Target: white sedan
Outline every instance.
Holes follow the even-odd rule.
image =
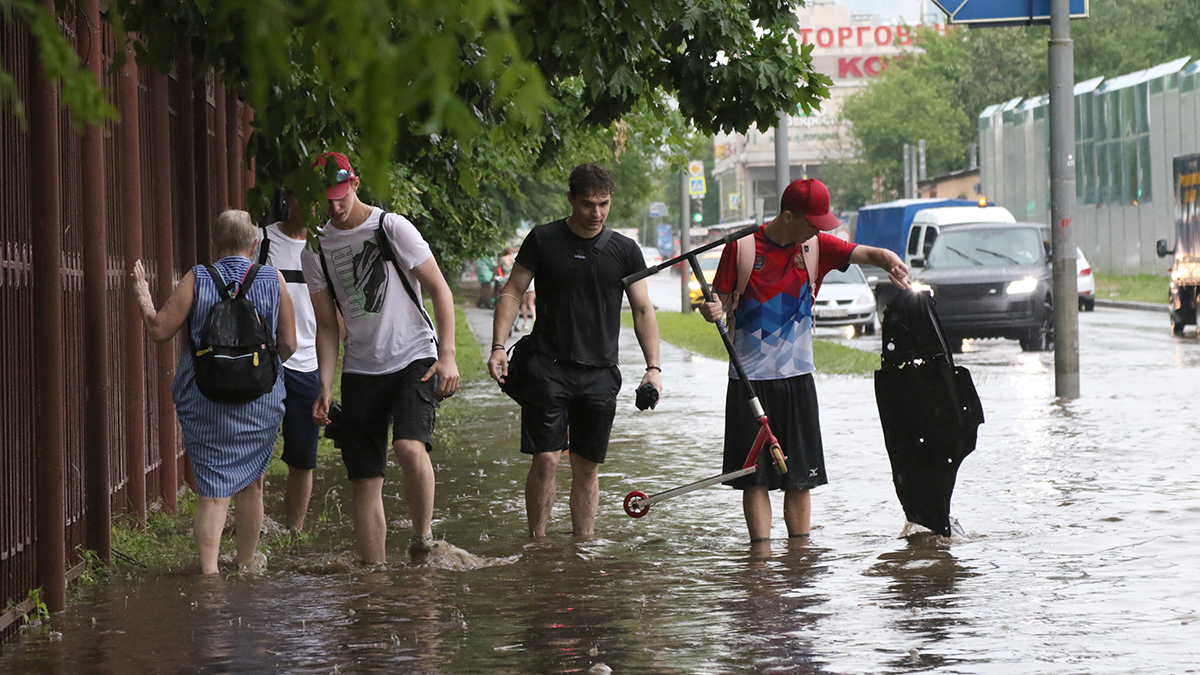
[[[1090,264],[1082,252],[1077,247],[1077,286],[1080,311],[1093,311],[1095,307],[1095,282]]]
[[[814,306],[814,325],[822,327],[853,326],[855,336],[875,334],[876,307],[875,298],[864,274],[858,265],[851,264],[844,273],[833,269],[824,278]]]

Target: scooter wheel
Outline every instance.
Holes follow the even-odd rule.
[[[641,506],[640,502],[648,497],[646,494],[640,491],[633,491],[628,493],[624,500],[624,509],[628,516],[635,518],[639,518],[644,516],[649,512],[650,506]]]

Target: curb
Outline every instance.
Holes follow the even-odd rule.
[[[1095,302],[1096,306],[1100,307],[1124,309],[1159,312],[1170,312],[1170,304],[1133,301],[1112,300],[1096,298]]]

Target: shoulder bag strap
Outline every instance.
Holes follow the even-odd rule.
[[[432,321],[419,298],[403,272],[385,230],[385,219],[389,212],[383,211],[380,217],[379,227],[375,230],[375,237],[383,257],[392,263],[408,295],[429,327],[434,333],[434,340],[435,346],[440,346],[437,339],[436,330]]]
[[[594,245],[592,249],[593,254],[596,255],[603,251],[608,244],[612,237],[613,232],[611,228],[605,227],[597,237]]]

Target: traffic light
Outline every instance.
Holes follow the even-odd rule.
[[[693,223],[699,224],[703,222],[703,202],[699,200],[695,200],[693,207],[693,211],[691,216]]]

